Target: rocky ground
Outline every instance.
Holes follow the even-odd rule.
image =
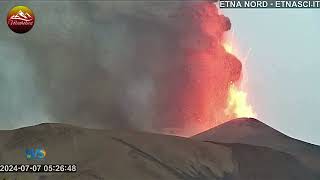
[[[185,138],[165,135],[119,130],[94,130],[60,124],[43,124],[35,126],[6,131],[0,131],[0,164],[10,164],[14,163],[31,164],[44,163],[57,164],[76,163],[79,171],[72,173],[57,174],[52,173],[44,174],[28,174],[24,173],[0,174],[0,179],[13,180],[53,180],[57,179],[92,180],[99,179],[114,180],[217,180],[319,180],[314,168],[311,168],[293,154],[268,147],[226,142],[214,142],[206,136],[197,136],[193,138]],[[25,148],[43,146],[47,152],[46,159],[41,161],[30,161],[25,158]],[[256,125],[248,121],[252,126]]]

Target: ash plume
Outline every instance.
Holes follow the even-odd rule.
[[[31,31],[23,35],[13,33],[6,26],[5,22],[1,21],[1,50],[0,82],[5,85],[0,88],[0,102],[1,122],[6,128],[13,128],[35,124],[42,122],[60,122],[98,128],[132,128],[150,131],[157,128],[172,127],[184,128],[188,121],[184,122],[183,115],[186,108],[182,104],[180,93],[185,86],[188,91],[190,77],[188,57],[192,57],[193,51],[206,51],[212,47],[221,48],[219,44],[221,40],[223,32],[229,29],[231,25],[229,19],[217,13],[217,8],[210,2],[145,2],[125,1],[121,2],[109,1],[77,2],[73,1],[61,2],[50,1],[46,2],[35,1],[26,3],[33,11],[35,15],[35,25]],[[207,31],[198,16],[212,16],[213,25],[220,24],[212,31]],[[10,2],[1,2],[0,12],[6,12],[16,3]],[[224,83],[230,82],[230,77],[222,73]],[[192,92],[191,96],[196,97],[198,92]],[[217,51],[218,57],[224,56]],[[216,91],[227,91],[222,88]]]

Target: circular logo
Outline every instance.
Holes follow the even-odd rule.
[[[34,25],[35,19],[34,15],[31,9],[26,6],[15,6],[8,12],[7,19],[7,23],[9,28],[13,31],[20,34],[25,33],[31,30]]]

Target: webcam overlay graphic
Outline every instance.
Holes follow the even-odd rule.
[[[44,148],[39,147],[37,148],[28,148],[25,150],[26,158],[29,160],[43,160],[45,158],[47,153],[46,152]]]
[[[14,6],[8,13],[7,18],[7,22],[8,26],[12,31],[20,34],[25,33],[31,30],[34,25],[35,19],[35,17],[31,9],[26,6]]]

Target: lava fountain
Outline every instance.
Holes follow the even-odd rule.
[[[183,53],[183,60],[179,62],[177,66],[172,65],[169,72],[162,76],[169,76],[161,87],[166,87],[158,92],[163,93],[159,101],[162,108],[158,116],[162,120],[160,129],[178,129],[180,133],[175,134],[187,136],[198,133],[223,123],[231,119],[239,117],[254,117],[255,113],[247,102],[246,92],[239,86],[243,73],[244,66],[241,62],[234,54],[232,42],[225,42],[225,33],[231,29],[231,23],[228,17],[220,14],[216,5],[208,2],[189,2],[181,13],[187,25],[181,28],[181,42],[178,47]]]
[[[230,82],[228,93],[227,104],[227,106],[224,112],[227,118],[229,119],[245,117],[252,117],[256,118],[258,116],[257,115],[254,111],[252,106],[248,103],[247,96],[247,92],[240,87],[242,87],[246,86],[245,82],[240,79],[238,83],[232,82]],[[233,42],[233,38],[232,36],[232,40],[224,42],[223,45],[224,48],[227,53],[233,54],[235,55]],[[244,66],[242,66],[242,74],[244,74],[246,70]],[[244,63],[247,59],[247,58],[246,56],[241,64],[246,64]]]

